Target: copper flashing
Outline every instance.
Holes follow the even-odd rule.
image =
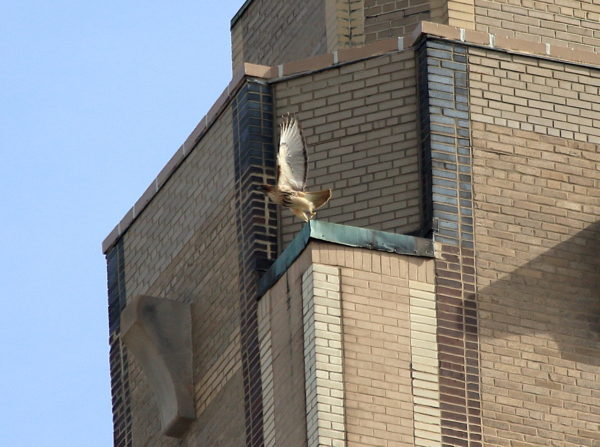
[[[339,224],[316,220],[310,220],[301,230],[260,279],[257,298],[261,297],[287,270],[306,248],[310,240],[318,240],[346,246],[421,257],[434,257],[434,245],[432,240],[413,236]]]
[[[249,7],[253,1],[254,0],[246,0],[231,20],[230,24],[230,28],[231,30]]]

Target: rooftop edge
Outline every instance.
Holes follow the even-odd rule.
[[[230,23],[230,30],[234,27],[237,22],[249,7],[250,5],[254,0],[246,0],[242,6],[239,9],[231,20]]]
[[[424,36],[428,36],[460,42],[470,46],[545,58],[552,60],[596,68],[600,68],[600,54],[589,51],[581,50],[550,44],[537,43],[526,40],[430,22],[421,21],[410,36],[380,40],[364,46],[343,49],[309,58],[269,67],[245,62],[242,67],[234,72],[231,81],[207,113],[134,205],[103,241],[102,250],[105,254],[126,231],[209,129],[227,105],[246,78],[259,78],[269,82],[277,82],[291,76],[332,68],[357,61],[411,48]],[[253,0],[247,0],[236,15],[241,15]]]
[[[277,258],[266,273],[260,278],[258,289],[258,297],[262,296],[278,281],[305,249],[311,240],[323,241],[351,247],[368,249],[412,256],[427,257],[434,258],[434,240],[407,235],[338,224],[316,220],[312,220],[307,223],[286,248]]]

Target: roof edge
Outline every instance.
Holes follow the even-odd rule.
[[[191,133],[182,144],[130,210],[125,215],[102,242],[102,251],[105,255],[109,250],[127,230],[181,164],[194,149],[225,109],[242,85],[245,80],[254,78],[267,79],[270,72],[271,67],[245,63],[242,67],[235,72],[230,82],[206,114],[199,122]]]
[[[257,294],[257,299],[265,294],[285,273],[293,263],[297,259],[312,240],[317,240],[351,247],[368,249],[411,256],[434,258],[435,253],[433,240],[414,236],[333,223],[311,219],[301,230],[260,279]]]
[[[249,7],[254,0],[246,0],[245,2],[239,9],[230,22],[230,28],[231,30]]]
[[[403,49],[404,41],[402,37],[382,40],[362,47],[356,47],[330,53],[277,66],[266,66],[245,62],[242,67],[235,71],[231,81],[213,105],[209,111],[201,120],[185,141],[134,205],[108,235],[102,243],[102,252],[106,254],[109,249],[116,243],[179,166],[192,151],[196,145],[203,137],[237,92],[245,79],[252,78],[264,79],[267,83],[272,80],[276,82],[290,76],[295,76],[312,71],[335,67]]]
[[[591,51],[547,43],[535,42],[498,33],[495,34],[431,22],[421,21],[407,40],[411,46],[423,36],[436,37],[460,42],[470,46],[525,55],[541,57],[550,60],[595,68],[600,68],[600,54]]]
[[[173,173],[194,148],[229,103],[246,78],[257,78],[273,83],[314,72],[333,68],[390,53],[394,53],[412,48],[424,38],[436,38],[450,40],[474,47],[543,58],[548,60],[599,69],[600,65],[600,53],[576,49],[550,44],[543,44],[506,36],[430,22],[421,21],[410,36],[384,39],[363,46],[343,49],[309,58],[273,66],[264,66],[245,62],[242,67],[234,72],[232,80],[208,112],[146,190],[135,204],[105,239],[102,244],[102,250],[105,254],[126,231]],[[247,0],[235,16],[242,15],[253,0]]]

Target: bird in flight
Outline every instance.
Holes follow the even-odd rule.
[[[290,209],[293,214],[307,222],[316,216],[316,210],[323,206],[331,197],[331,189],[314,192],[305,191],[308,169],[308,161],[305,143],[297,119],[289,115],[284,117],[280,127],[280,141],[277,159],[277,178],[276,185],[262,184],[259,188],[275,203]]]

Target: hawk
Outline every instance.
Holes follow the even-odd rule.
[[[262,184],[259,188],[275,203],[289,208],[292,213],[306,222],[314,218],[317,209],[323,206],[331,197],[331,189],[314,192],[305,191],[308,169],[308,161],[306,148],[302,134],[296,118],[289,115],[283,119],[280,128],[280,141],[277,159],[277,178],[276,185]]]

